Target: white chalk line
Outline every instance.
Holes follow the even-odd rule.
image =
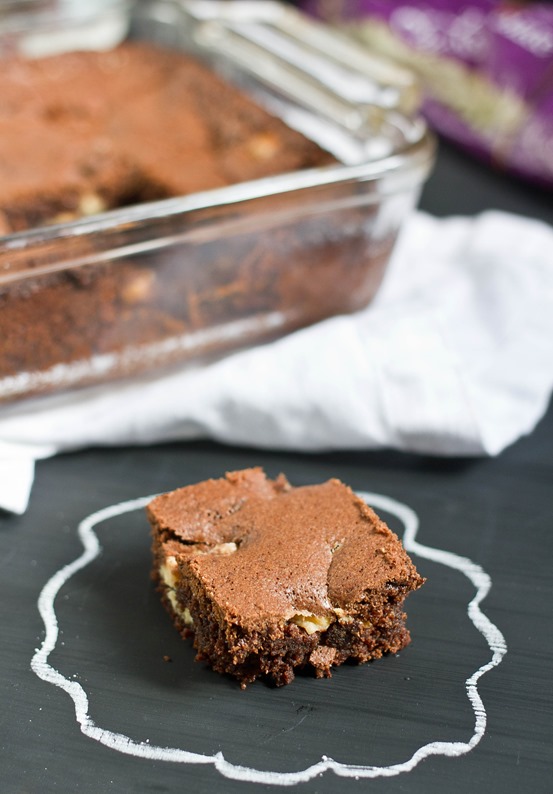
[[[479,678],[500,663],[507,651],[505,639],[499,629],[482,612],[479,606],[491,588],[491,578],[481,567],[470,560],[450,552],[423,545],[416,540],[419,524],[417,514],[408,506],[390,497],[367,492],[358,492],[372,507],[384,510],[398,518],[404,525],[403,543],[407,551],[459,571],[469,579],[476,589],[476,594],[468,605],[467,614],[478,631],[484,636],[492,652],[492,658],[472,674],[465,682],[466,691],[475,716],[474,732],[468,742],[433,741],[421,747],[406,761],[388,766],[360,765],[344,764],[324,755],[319,762],[299,772],[277,772],[260,770],[234,764],[226,760],[221,752],[212,755],[192,752],[184,749],[151,745],[147,742],[138,742],[125,735],[97,726],[88,714],[88,697],[79,682],[69,680],[48,663],[48,657],[56,646],[59,630],[54,604],[57,595],[61,588],[73,575],[93,561],[102,549],[93,527],[111,518],[144,508],[155,495],[138,498],[107,507],[88,516],[79,524],[78,533],[85,549],[81,556],[58,571],[46,584],[39,597],[38,608],[45,626],[45,638],[40,648],[36,650],[31,662],[32,669],[39,678],[66,691],[74,701],[76,718],[83,734],[116,751],[144,759],[191,764],[211,764],[225,777],[241,781],[283,786],[290,786],[305,782],[330,770],[340,777],[359,778],[392,777],[412,770],[425,758],[435,755],[458,757],[471,751],[481,740],[485,732],[487,720],[486,710],[477,688]]]

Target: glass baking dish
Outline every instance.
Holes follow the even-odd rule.
[[[99,41],[79,38],[83,22],[67,15],[62,37],[59,22],[38,27],[20,16],[9,28],[10,48],[36,55],[61,47],[112,46],[123,34],[185,49],[208,61],[278,115],[332,152],[337,163],[121,209],[55,225],[0,237],[0,401],[7,401],[99,382],[215,356],[276,337],[336,314],[356,311],[369,303],[380,285],[401,223],[414,205],[435,157],[433,141],[418,115],[411,78],[359,51],[355,85],[366,94],[351,95],[354,82],[342,59],[343,39],[280,3],[210,2],[105,3],[111,26],[98,23]],[[0,16],[0,40],[6,22]],[[345,45],[352,61],[354,45]]]

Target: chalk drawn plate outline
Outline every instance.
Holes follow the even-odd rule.
[[[384,510],[399,519],[404,527],[403,543],[408,552],[459,571],[464,574],[475,587],[476,593],[468,605],[467,614],[477,630],[484,636],[492,653],[491,659],[472,674],[465,682],[466,693],[472,707],[475,719],[473,736],[466,742],[433,741],[420,747],[404,762],[386,766],[344,764],[325,756],[318,762],[302,770],[294,772],[270,772],[234,764],[226,760],[221,752],[212,755],[193,752],[177,748],[153,746],[146,742],[137,742],[124,735],[97,726],[88,714],[88,698],[84,689],[78,682],[68,679],[48,663],[48,657],[56,646],[59,632],[54,603],[59,590],[72,576],[92,562],[102,549],[94,528],[95,526],[111,518],[143,508],[155,495],[142,497],[106,507],[88,516],[79,524],[78,533],[84,547],[82,555],[56,572],[45,585],[38,599],[38,607],[45,626],[45,638],[31,660],[31,668],[39,678],[66,691],[74,701],[76,718],[83,734],[118,752],[152,760],[191,764],[212,764],[224,777],[243,781],[284,786],[292,786],[309,780],[330,770],[340,777],[359,778],[392,777],[412,770],[425,758],[434,755],[456,757],[466,754],[476,747],[485,733],[487,716],[477,685],[481,676],[500,664],[507,651],[506,642],[501,632],[480,609],[480,604],[491,589],[491,578],[480,566],[468,559],[447,551],[423,545],[416,540],[419,524],[418,516],[410,507],[390,497],[365,491],[357,493],[374,508]]]

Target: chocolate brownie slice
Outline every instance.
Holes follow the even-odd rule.
[[[243,686],[261,676],[269,676],[278,686],[292,682],[295,670],[311,666],[317,677],[330,676],[332,667],[351,659],[361,663],[401,649],[410,641],[402,605],[407,594],[424,584],[397,537],[351,489],[336,479],[314,486],[292,487],[282,474],[273,482],[258,468],[230,473],[218,480],[210,480],[156,497],[146,508],[153,530],[154,576],[165,605],[183,636],[193,636],[198,660],[207,660],[217,672],[233,674]]]

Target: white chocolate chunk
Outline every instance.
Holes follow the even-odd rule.
[[[341,624],[352,623],[354,619],[352,616],[347,614],[343,609],[336,607],[333,611],[336,616]]]
[[[331,621],[329,617],[325,616],[317,616],[313,614],[305,613],[306,614],[296,613],[289,621],[293,623],[306,631],[310,635],[318,631],[326,631],[330,625]]]
[[[262,161],[270,159],[277,154],[280,145],[278,139],[271,133],[263,132],[265,133],[259,133],[249,138],[247,145],[250,153],[257,161]]]
[[[81,195],[78,208],[81,215],[86,216],[94,215],[106,211],[107,205],[102,197],[95,193],[88,193]]]
[[[124,302],[128,304],[133,304],[142,302],[146,300],[150,297],[153,287],[155,276],[153,271],[144,271],[135,275],[125,286],[122,291],[122,297]]]
[[[176,589],[177,579],[176,581],[177,562],[175,556],[170,556],[165,559],[165,561],[160,567],[159,571],[161,579],[166,586],[172,590]]]
[[[207,551],[207,553],[213,553],[223,555],[229,555],[237,551],[238,547],[235,542],[229,542],[217,544]]]
[[[178,568],[175,556],[170,556],[165,559],[165,563],[161,565],[159,571],[161,580],[167,586],[166,595],[174,611],[181,619],[185,626],[192,627],[194,622],[188,607],[182,607],[178,601],[177,596],[175,591],[177,582],[176,573]]]
[[[176,615],[179,616],[185,626],[193,628],[194,622],[189,609],[180,605],[177,599],[176,594],[173,590],[169,589],[166,594]]]

